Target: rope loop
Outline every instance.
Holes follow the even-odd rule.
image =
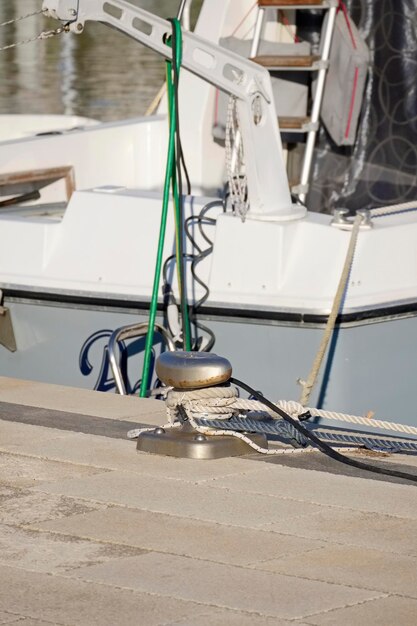
[[[186,407],[187,412],[200,416],[209,417],[213,419],[225,419],[238,414],[238,410],[235,405],[237,397],[237,389],[231,386],[229,387],[213,387],[197,390],[185,391],[187,390],[170,390],[167,397],[166,402],[167,411],[169,422],[174,423],[178,418],[178,407],[182,406]]]

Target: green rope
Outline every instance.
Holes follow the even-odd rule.
[[[140,391],[140,397],[146,397],[149,384],[150,368],[154,335],[162,263],[170,194],[170,189],[172,185],[175,214],[177,268],[183,261],[179,243],[182,236],[181,209],[176,170],[176,143],[177,124],[176,103],[173,76],[172,62],[167,60],[167,85],[169,120],[169,135],[167,161],[164,185],[162,209],[158,245],[151,302],[150,306],[148,332],[147,333]],[[173,60],[176,65],[177,72],[179,75],[182,59],[182,44],[181,27],[178,20],[173,20],[172,23],[175,30],[177,44],[173,50]],[[184,332],[184,350],[191,350],[191,336],[188,311],[186,304],[182,309]],[[181,282],[181,272],[179,271],[178,284],[180,293],[184,294],[185,285]]]
[[[174,204],[175,234],[177,269],[177,277],[179,293],[181,294],[182,290],[182,284],[180,268],[178,261],[180,257],[180,246],[181,224],[181,218],[180,220],[181,211],[179,203],[179,192],[178,188],[175,164],[177,156],[175,151],[174,163],[171,176],[172,193]],[[171,78],[172,74],[172,63],[167,60],[166,65],[167,95],[168,99],[168,107],[169,121],[170,125],[175,123],[175,113],[172,109],[175,105],[175,97]]]

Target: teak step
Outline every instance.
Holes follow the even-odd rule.
[[[254,62],[270,70],[297,69],[301,69],[305,70],[308,69],[312,70],[317,69],[316,65],[320,60],[320,56],[316,55],[311,55],[305,56],[301,55],[297,56],[281,55],[282,56],[260,55],[250,59]]]
[[[337,4],[336,0],[258,0],[258,6],[262,8],[324,8],[322,9],[328,8]]]
[[[55,167],[36,170],[28,170],[24,171],[0,174],[0,196],[26,196],[35,198],[34,194],[50,184],[62,179],[64,179],[67,198],[69,200],[75,188],[74,168],[71,166],[65,166],[61,167]],[[4,206],[10,204],[8,200],[0,202],[0,206]]]
[[[310,117],[279,116],[278,120],[280,131],[285,132],[307,132],[312,129],[311,126],[311,121]]]

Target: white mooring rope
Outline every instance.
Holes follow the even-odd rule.
[[[410,202],[402,203],[394,205],[381,207],[372,209],[369,212],[371,217],[377,218],[380,217],[388,216],[409,211],[417,210],[417,200]]]
[[[200,419],[218,421],[224,421],[234,417],[252,417],[255,413],[257,418],[267,416],[279,421],[275,413],[261,402],[238,398],[236,387],[213,387],[204,389],[189,391],[169,390],[166,402],[168,423],[161,427],[165,430],[182,427],[182,420],[178,410],[181,405],[186,412],[189,423],[195,431],[203,435],[216,436],[233,436],[243,441],[257,452],[267,455],[294,454],[317,451],[315,447],[303,448],[288,448],[276,450],[269,450],[258,445],[246,434],[233,430],[215,428],[198,424],[196,420]],[[327,411],[306,407],[295,401],[282,401],[276,403],[277,407],[283,410],[296,419],[307,412],[314,416],[360,425],[392,431],[409,435],[417,435],[416,427],[396,423],[389,421],[378,420],[331,411]],[[128,439],[137,438],[141,433],[155,431],[155,426],[150,428],[134,429],[128,432]],[[335,451],[344,452],[355,451],[358,447],[333,447]],[[251,430],[253,426],[253,420],[251,420]]]
[[[390,421],[381,420],[337,412],[305,407],[299,403],[294,401],[280,401],[276,404],[293,417],[305,414],[306,412],[310,412],[312,416],[349,423],[360,425],[364,425],[370,428],[375,428],[382,429],[409,435],[417,435],[417,427],[397,423]]]
[[[187,391],[169,390],[166,402],[169,423],[162,427],[164,431],[181,426],[179,411],[181,405],[186,412],[189,423],[195,431],[203,435],[216,436],[232,436],[241,440],[257,452],[266,455],[283,455],[317,451],[316,448],[287,448],[271,450],[258,445],[246,434],[232,430],[217,429],[207,426],[201,426],[195,420],[200,418],[216,420],[224,420],[236,415],[240,415],[242,411],[254,411],[272,416],[276,414],[262,403],[254,400],[243,400],[237,397],[237,389],[233,387],[211,387],[206,389]],[[127,436],[131,439],[138,437],[141,433],[154,431],[155,427],[130,430]],[[337,451],[356,451],[357,447],[332,448]]]
[[[330,314],[328,318],[321,342],[309,374],[306,381],[298,380],[302,387],[302,393],[300,399],[300,404],[304,405],[308,403],[313,389],[316,383],[330,339],[332,337],[343,298],[346,292],[347,285],[351,270],[361,224],[363,217],[360,213],[355,218],[347,252],[344,264]]]
[[[303,387],[299,403],[306,406],[310,398],[313,389],[317,381],[328,345],[334,331],[337,317],[340,311],[344,296],[346,294],[348,282],[352,267],[361,224],[364,218],[363,214],[358,213],[355,217],[345,261],[333,303],[331,311],[326,324],[321,342],[315,357],[309,374],[306,381],[299,379],[299,383]],[[417,210],[417,201],[413,201],[394,205],[376,208],[369,211],[370,218],[376,218],[388,216],[408,211]]]

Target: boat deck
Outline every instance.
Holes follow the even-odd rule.
[[[417,621],[417,502],[415,486],[344,467],[317,453],[267,459],[257,455],[211,461],[196,461],[159,457],[136,452],[135,443],[124,438],[126,431],[138,424],[162,424],[165,420],[161,403],[0,377],[0,624],[36,625],[119,626],[134,624],[174,626],[343,625],[414,625]],[[417,472],[417,456],[371,456],[366,461],[400,466],[403,471]]]

